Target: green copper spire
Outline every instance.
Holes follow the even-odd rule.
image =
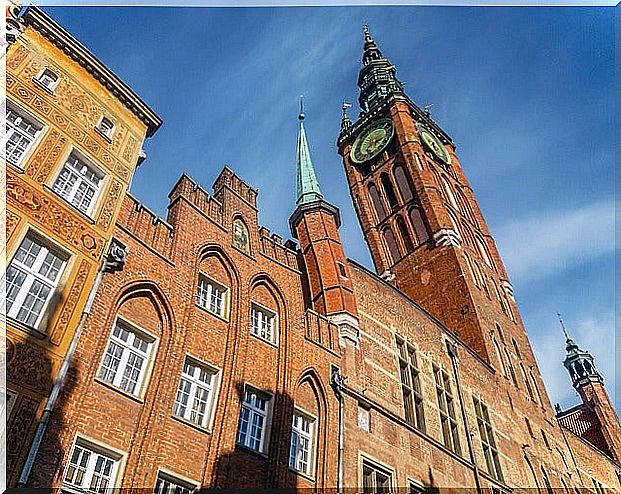
[[[306,204],[323,199],[319,185],[312,162],[309,149],[303,122],[305,117],[303,110],[303,101],[300,97],[300,113],[298,117],[300,125],[297,147],[297,196],[296,205]]]

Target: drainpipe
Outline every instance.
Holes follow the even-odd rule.
[[[104,273],[123,270],[123,265],[127,255],[126,247],[114,238],[110,245],[108,253],[99,270],[92,286],[78,325],[70,343],[47,401],[37,428],[16,487],[26,487],[37,455],[42,441],[50,421],[55,404],[65,379],[81,334],[91,309],[96,294]]]
[[[446,340],[447,351],[451,359],[454,376],[456,384],[462,418],[466,432],[467,444],[470,458],[473,468],[474,479],[476,488],[478,494],[482,494],[482,490],[480,480],[480,475],[475,456],[469,424],[464,402],[461,384],[459,377],[457,355],[457,349],[456,345],[448,340]]]
[[[333,367],[331,374],[331,386],[339,402],[338,415],[338,457],[337,461],[338,465],[337,472],[337,493],[342,494],[343,490],[343,461],[344,439],[344,423],[343,396],[342,392],[344,388],[345,377],[342,375],[337,367]]]

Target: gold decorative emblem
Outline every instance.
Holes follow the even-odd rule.
[[[392,120],[385,118],[371,123],[359,134],[354,143],[350,153],[350,157],[353,162],[359,164],[363,163],[372,159],[382,152],[393,137],[394,131],[394,126]]]

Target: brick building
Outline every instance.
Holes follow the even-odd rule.
[[[118,214],[135,169],[140,162],[143,139],[153,135],[161,123],[159,117],[132,91],[78,42],[38,8],[28,8],[20,18],[18,4],[7,6],[6,104],[6,130],[2,142],[2,157],[6,171],[6,259],[11,261],[6,269],[6,303],[1,304],[6,317],[7,392],[6,396],[7,434],[6,460],[8,484],[16,484],[35,431],[39,430],[36,441],[40,440],[55,400],[54,382],[66,372],[66,362],[82,325],[88,298],[102,272],[116,269],[120,251],[111,241]]]
[[[535,487],[539,492],[621,489],[619,422],[591,357],[568,338],[566,366],[584,404],[564,412],[551,407],[500,256],[461,167],[451,138],[404,93],[395,71],[365,27],[363,63],[359,78],[361,115],[354,123],[344,107],[338,144],[353,201],[376,268],[376,273],[347,258],[339,235],[340,213],[322,194],[309,152],[302,110],[297,150],[297,199],[290,220],[292,242],[258,225],[257,192],[227,167],[216,177],[211,194],[184,173],[170,191],[167,218],[159,218],[130,194],[124,194],[112,236],[129,253],[121,270],[101,279],[28,481],[31,486],[59,486],[69,492],[100,492],[111,485],[183,492],[203,487],[350,489],[364,492],[417,491],[426,487],[507,491]]]

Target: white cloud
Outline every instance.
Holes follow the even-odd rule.
[[[514,219],[496,229],[496,237],[499,249],[516,285],[541,279],[548,276],[562,272],[574,266],[615,250],[614,230],[615,226],[615,205],[613,200],[599,202],[568,211],[556,211],[552,213],[537,212],[529,217]]]

